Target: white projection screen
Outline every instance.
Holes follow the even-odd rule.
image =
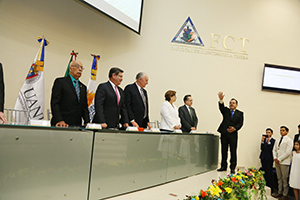
[[[271,90],[281,92],[300,93],[300,69],[296,68],[281,66],[269,64],[265,64],[263,77],[262,88],[264,90]]]
[[[137,33],[140,34],[141,20],[142,16],[143,0],[80,0],[94,9],[110,17],[125,26]]]

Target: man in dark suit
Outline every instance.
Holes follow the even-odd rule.
[[[223,119],[218,129],[218,132],[221,133],[221,153],[222,155],[221,168],[218,169],[218,171],[226,171],[227,169],[227,159],[228,145],[230,149],[230,165],[231,173],[235,173],[235,168],[237,164],[237,154],[236,152],[237,148],[238,130],[240,130],[243,125],[243,119],[244,121],[243,112],[236,109],[238,105],[238,101],[236,99],[232,98],[229,103],[229,108],[224,106],[224,102],[223,100],[224,96],[225,96],[222,91],[218,93],[219,99],[219,109],[223,117]]]
[[[294,137],[293,143],[294,141],[293,145],[296,144],[294,143],[300,139],[299,137],[300,133],[300,123],[298,126],[298,134],[295,134]],[[293,146],[293,151],[295,151],[296,150]]]
[[[298,134],[295,134],[294,139],[294,143],[300,139],[299,137],[300,133],[300,123],[298,126]]]
[[[119,123],[123,124],[123,127],[128,127],[128,119],[126,107],[125,102],[125,98],[123,90],[119,86],[123,79],[123,70],[116,67],[112,67],[109,72],[109,82],[99,84],[99,85],[96,91],[95,98],[94,103],[95,101],[95,115],[93,121],[95,123],[100,123],[103,128],[119,128]]]
[[[262,169],[265,173],[264,176],[266,181],[266,185],[270,187],[271,189],[271,193],[273,193],[274,184],[272,183],[274,182],[272,177],[273,167],[273,162],[274,160],[272,151],[275,143],[275,139],[273,137],[272,139],[273,131],[271,128],[267,128],[266,130],[266,134],[262,136],[261,145],[261,150],[260,157],[259,157],[261,160]]]
[[[51,126],[63,127],[74,126],[82,126],[82,118],[85,126],[89,121],[89,115],[87,101],[87,89],[85,85],[79,81],[79,77],[80,78],[84,69],[81,62],[77,60],[71,61],[71,63],[69,68],[70,72],[69,76],[58,78],[54,81],[54,84],[52,89],[51,102],[51,109],[52,113]]]
[[[185,105],[179,107],[179,115],[181,122],[181,128],[183,132],[186,132],[195,131],[197,127],[198,121],[198,119],[194,108],[191,107],[193,102],[191,95],[185,95],[183,100],[184,100]]]
[[[0,118],[3,122],[5,125],[7,122],[7,121],[3,112],[4,110],[4,103],[5,89],[3,76],[3,72],[2,63],[0,63]]]
[[[149,111],[147,91],[144,89],[148,82],[149,78],[148,77],[145,73],[141,72],[136,75],[136,82],[132,84],[127,85],[124,90],[126,107],[127,108],[127,112],[131,125],[135,127],[151,128],[149,121]]]

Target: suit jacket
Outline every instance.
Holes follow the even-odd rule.
[[[167,101],[166,101],[162,104],[160,114],[161,112],[161,119],[160,128],[165,130],[174,131],[174,126],[181,125],[179,116],[177,107],[176,107],[174,103],[173,106]]]
[[[195,127],[196,128],[198,123],[198,119],[194,108],[190,107],[191,112],[193,120],[191,118],[190,111],[189,113],[188,109],[186,105],[182,105],[184,106],[179,107],[179,115],[181,122],[181,128],[183,132],[189,132],[191,131],[191,127]]]
[[[266,138],[264,142],[261,143],[261,151],[260,156],[259,158],[263,160],[272,161],[274,160],[273,155],[273,148],[275,143],[275,139],[273,138],[270,139],[270,144],[266,142],[267,141]]]
[[[232,133],[231,132],[232,136],[235,132],[236,135],[239,129],[240,130],[243,125],[243,119],[244,121],[243,112],[236,109],[232,118],[231,117],[231,113],[229,108],[224,106],[224,103],[220,103],[219,101],[219,109],[223,117],[223,119],[218,129],[218,132],[222,134],[224,134],[227,132],[227,128],[229,128],[229,126],[232,126],[237,130]]]
[[[145,112],[145,106],[141,95],[137,85],[135,84],[137,83],[132,83],[134,84],[127,85],[124,90],[126,107],[129,120],[129,121],[136,120],[134,121],[140,125],[138,126],[142,126],[144,118]],[[146,121],[149,122],[149,118],[148,114],[149,112],[147,91],[146,90],[142,88],[144,95],[146,99],[146,111],[147,109],[146,117]]]
[[[274,146],[273,151],[273,155],[274,159],[276,158],[279,160],[280,164],[285,165],[290,165],[291,159],[291,155],[293,147],[293,140],[291,139],[286,135],[287,136],[284,136],[281,142],[280,146],[278,146],[280,141],[280,139],[277,139]]]
[[[80,102],[78,102],[78,98],[73,84],[70,76],[66,76],[68,77],[57,78],[54,82],[52,89],[51,102],[51,110],[52,114],[51,125],[55,126],[57,122],[64,121],[71,126],[82,126],[82,119],[84,120],[84,124],[89,122],[89,115],[87,101],[87,90],[86,86],[79,81],[80,89]]]
[[[5,91],[4,91],[5,89],[3,75],[3,70],[1,62],[0,65],[0,112],[3,112],[4,108],[4,99]]]
[[[294,139],[294,143],[300,139],[299,137],[300,133],[296,134],[295,133]]]
[[[119,87],[117,87],[120,95],[120,101],[118,106],[117,101],[117,96],[110,82],[108,80],[108,82],[100,84],[99,85],[96,91],[94,103],[95,103],[95,115],[93,121],[95,123],[105,123],[108,125],[107,128],[118,128],[119,123],[124,124],[124,123],[128,123],[128,119],[126,107],[125,102],[125,98],[123,90]],[[121,114],[121,119],[120,117]]]

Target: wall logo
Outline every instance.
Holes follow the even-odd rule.
[[[189,16],[177,33],[172,41],[172,42],[177,43],[189,44],[193,45],[204,46],[204,45],[190,17]]]
[[[238,37],[230,35],[223,36],[220,34],[214,33],[210,33],[210,45],[208,44],[204,45],[203,41],[200,37],[190,17],[188,17],[171,42],[173,43],[170,50],[174,51],[207,55],[222,57],[239,59],[248,60],[248,54],[246,51],[246,43],[249,43],[249,39],[244,37]],[[189,45],[191,47],[185,47],[180,44]],[[203,35],[206,37],[207,39],[207,35]]]

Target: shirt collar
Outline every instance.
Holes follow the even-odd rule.
[[[109,81],[113,88],[115,88],[116,85],[112,82],[109,80]]]
[[[77,81],[79,79],[75,79],[70,73],[69,75],[71,78],[72,82]]]

